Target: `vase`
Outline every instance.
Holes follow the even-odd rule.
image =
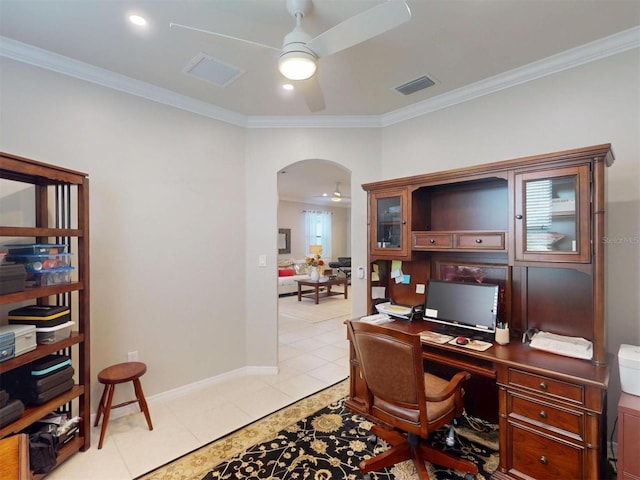
[[[318,281],[319,279],[319,271],[317,267],[311,267],[310,274],[310,280],[313,281]]]

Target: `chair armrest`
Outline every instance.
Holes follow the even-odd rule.
[[[427,402],[437,402],[445,400],[455,394],[462,391],[461,383],[469,379],[471,375],[467,372],[462,371],[455,374],[448,383],[447,387],[439,392],[425,392]]]

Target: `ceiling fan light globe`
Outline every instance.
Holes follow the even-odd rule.
[[[297,51],[291,51],[281,55],[279,59],[279,70],[283,76],[290,80],[305,80],[313,76],[317,69],[317,65],[315,57],[309,53]]]

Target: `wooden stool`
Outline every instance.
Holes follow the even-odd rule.
[[[132,403],[139,403],[140,409],[144,413],[149,430],[153,430],[152,424],[149,411],[139,378],[146,372],[146,365],[141,362],[125,362],[108,367],[99,372],[98,377],[98,381],[105,385],[98,408],[94,425],[97,426],[100,420],[101,416],[104,416],[98,448],[101,449],[106,431],[111,409],[128,405]],[[124,383],[133,381],[136,399],[118,404],[112,406],[113,395],[116,384]]]

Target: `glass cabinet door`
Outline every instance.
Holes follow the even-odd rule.
[[[589,187],[588,177],[590,168],[587,165],[539,172],[516,174],[516,260],[578,262],[589,262],[589,234],[590,208],[588,191]]]
[[[406,200],[407,197],[405,189],[391,192],[380,192],[372,193],[371,200],[371,208],[373,212],[373,224],[371,230],[371,249],[377,256],[389,256],[398,257],[407,255],[407,243]]]

